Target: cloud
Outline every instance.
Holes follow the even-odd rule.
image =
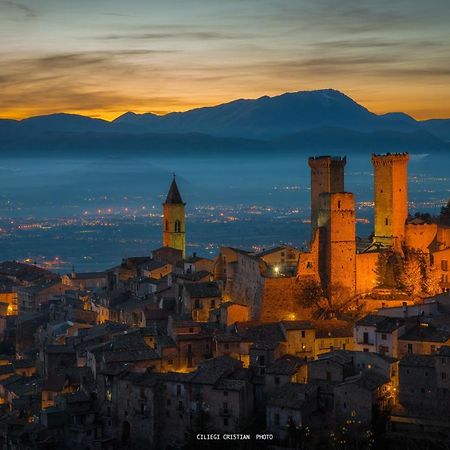
[[[0,79],[0,109],[4,114],[8,111],[16,111],[17,116],[65,111],[89,112],[96,111],[124,111],[131,107],[142,109],[151,109],[151,105],[164,105],[171,109],[184,104],[185,100],[169,92],[165,95],[156,89],[145,90],[144,86],[146,81],[157,86],[165,76],[158,64],[152,62],[152,58],[160,51],[137,50],[119,50],[73,53],[49,54],[16,58],[0,58],[0,65],[3,69]],[[132,59],[136,56],[150,57],[150,61],[140,62]]]
[[[33,18],[37,16],[36,10],[29,6],[23,3],[17,1],[11,0],[0,0],[0,11],[3,10],[7,13],[11,13],[15,14],[18,13],[22,16],[29,18]]]
[[[96,38],[102,40],[181,40],[185,39],[200,40],[224,40],[243,39],[247,39],[251,37],[250,35],[246,35],[242,33],[238,33],[234,34],[230,33],[215,32],[209,31],[175,31],[171,32],[151,32],[133,33],[107,34]]]

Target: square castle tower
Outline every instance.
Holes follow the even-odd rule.
[[[407,169],[409,158],[409,153],[403,153],[389,154],[383,155],[372,154],[372,161],[374,168],[374,243],[385,245],[400,249],[405,239],[405,226],[408,215],[408,180]]]

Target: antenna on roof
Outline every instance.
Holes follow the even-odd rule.
[[[176,177],[176,175],[174,171],[173,173],[173,179],[177,178]]]

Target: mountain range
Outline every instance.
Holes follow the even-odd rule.
[[[184,112],[175,112],[160,116],[151,113],[139,114],[128,112],[111,121],[64,113],[32,117],[22,120],[0,119],[0,155],[21,154],[76,154],[80,152],[148,153],[171,150],[183,152],[264,151],[324,151],[369,152],[404,151],[433,153],[450,151],[450,119],[435,119],[419,121],[404,113],[399,112],[377,115],[339,91],[327,89],[322,90],[288,93],[273,97],[266,96],[256,99],[241,99],[216,106],[200,108]]]

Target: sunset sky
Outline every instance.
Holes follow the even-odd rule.
[[[0,117],[18,118],[63,111],[111,119],[126,111],[163,113],[216,104],[239,98],[254,98],[264,95],[275,95],[288,91],[334,88],[342,91],[374,112],[404,111],[419,119],[450,116],[450,0],[358,0],[167,0],[163,1],[141,0],[0,0]]]

